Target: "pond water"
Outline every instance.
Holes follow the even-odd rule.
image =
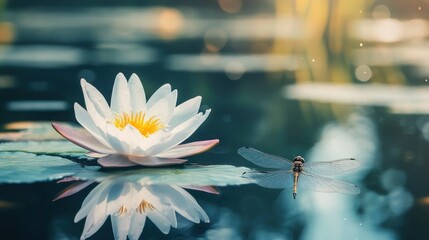
[[[35,2],[22,0],[0,1],[0,123],[2,127],[0,151],[0,234],[2,239],[79,239],[84,230],[85,220],[74,223],[75,216],[87,195],[100,189],[135,187],[141,176],[151,176],[144,190],[153,195],[171,191],[171,183],[193,180],[197,186],[218,185],[219,195],[193,189],[173,190],[193,196],[207,216],[197,209],[199,223],[177,212],[177,227],[164,234],[153,220],[146,223],[140,239],[429,239],[429,203],[429,141],[429,3],[425,1],[228,1],[223,0],[198,2],[150,1],[76,1],[71,5],[48,0]],[[162,168],[151,175],[144,169],[134,169],[121,176],[80,167],[82,150],[64,141],[50,126],[50,122],[65,122],[77,125],[73,109],[74,102],[84,103],[79,79],[84,78],[96,87],[109,101],[114,80],[119,71],[129,78],[133,72],[138,74],[148,96],[165,83],[178,90],[178,103],[197,96],[203,96],[201,110],[212,109],[210,116],[186,142],[219,138],[220,143],[208,151],[189,158],[186,167]],[[356,157],[361,163],[360,169],[335,178],[356,184],[362,190],[358,196],[301,190],[294,200],[291,189],[271,189],[262,187],[241,177],[242,172],[259,168],[236,153],[241,146],[251,146],[264,152],[291,159],[299,155],[305,158],[306,163]],[[71,196],[52,201],[69,183],[56,181],[80,172],[82,179],[96,182]],[[114,237],[111,223],[108,219],[90,239],[110,239]],[[196,164],[208,166],[207,172],[198,172],[198,176],[186,175]],[[155,206],[149,202],[141,207],[148,209]],[[176,173],[171,179],[158,177]],[[94,172],[111,177],[94,176]]]

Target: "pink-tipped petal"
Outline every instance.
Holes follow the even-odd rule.
[[[219,190],[214,186],[199,186],[192,185],[188,186],[183,186],[183,188],[194,190],[205,192],[213,194],[218,194],[216,195],[220,194]]]
[[[181,164],[187,161],[188,160],[180,159],[168,158],[148,157],[142,157],[132,156],[128,156],[128,158],[129,160],[134,162],[137,164],[145,166],[161,166],[176,165]]]
[[[94,152],[103,153],[112,153],[112,150],[101,143],[99,141],[86,131],[82,131],[63,125],[55,123],[52,123],[52,127],[61,135],[68,140],[81,147]]]
[[[157,155],[158,157],[165,158],[180,158],[198,154],[206,151],[212,148],[219,143],[219,139],[212,139],[214,140],[209,140],[193,142],[176,146],[171,149]]]
[[[54,201],[56,201],[62,198],[64,198],[72,195],[82,190],[88,186],[95,182],[96,181],[84,181],[86,182],[81,182],[75,183],[69,186],[59,193],[53,200]]]
[[[131,161],[126,157],[128,156],[119,155],[111,154],[113,155],[108,155],[97,160],[98,163],[104,167],[129,167],[138,165],[138,164]]]

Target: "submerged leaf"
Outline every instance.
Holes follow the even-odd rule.
[[[60,179],[74,174],[82,169],[79,165],[71,162],[67,159],[54,156],[38,155],[29,153],[19,152],[0,152],[0,183],[30,183],[42,181],[48,181]]]

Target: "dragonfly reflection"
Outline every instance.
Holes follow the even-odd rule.
[[[342,159],[331,161],[314,162],[306,163],[302,157],[298,156],[291,161],[281,157],[270,155],[249,147],[243,147],[237,150],[240,155],[256,165],[273,170],[269,171],[263,171],[245,172],[244,176],[254,179],[258,185],[269,188],[293,188],[293,198],[296,198],[298,188],[303,189],[308,189],[321,192],[335,192],[349,194],[359,194],[360,190],[356,185],[349,183],[324,177],[318,175],[335,175],[350,171],[359,167],[360,162],[352,158]]]

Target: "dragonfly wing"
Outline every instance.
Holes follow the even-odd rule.
[[[260,172],[252,171],[254,172],[248,172],[244,173],[244,177],[249,178],[255,180],[255,183],[263,187],[270,188],[276,188],[278,189],[289,188],[293,187],[293,171],[289,170],[287,170],[282,171]]]
[[[359,161],[352,158],[348,158],[346,159],[342,159],[331,161],[314,162],[304,163],[303,167],[304,171],[314,173],[320,175],[335,175],[354,170],[360,166],[360,162]]]
[[[335,192],[349,194],[360,194],[360,189],[356,185],[346,182],[342,181],[319,176],[305,172],[301,172],[298,181],[298,189],[307,189],[320,192]]]
[[[267,154],[255,149],[248,147],[242,147],[238,149],[238,154],[245,158],[256,165],[266,168],[283,169],[289,169],[291,168],[293,163],[289,160],[281,157]]]

